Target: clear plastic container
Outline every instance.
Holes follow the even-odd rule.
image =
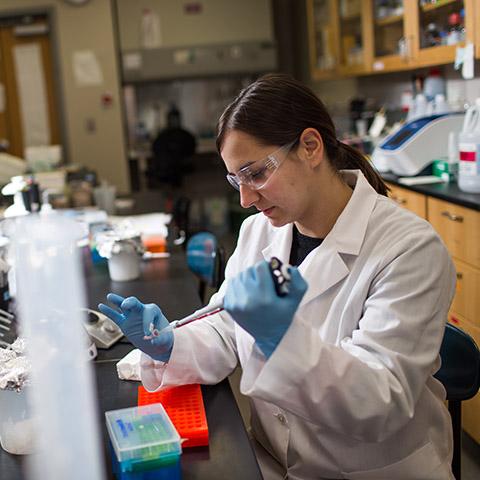
[[[180,478],[180,456],[182,451],[180,437],[163,407],[160,403],[105,412],[107,428],[113,450],[112,458],[113,470],[118,478],[122,480],[154,478],[159,479],[167,478],[174,480]]]
[[[19,392],[12,390],[8,390],[0,389],[0,443],[3,449],[12,454],[30,454],[34,452],[34,437],[33,418],[27,400],[26,390],[24,389]]]
[[[44,215],[33,214],[17,220],[12,240],[19,311],[23,334],[27,342],[32,376],[28,397],[35,415],[35,426],[37,433],[38,455],[29,456],[29,480],[100,480],[104,478],[103,461],[97,411],[97,399],[94,393],[94,381],[92,367],[87,361],[83,310],[85,301],[80,252],[77,243],[84,233],[77,222],[54,211]]]

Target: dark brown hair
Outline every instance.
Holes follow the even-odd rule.
[[[305,128],[315,128],[321,135],[329,162],[337,172],[342,169],[360,169],[376,192],[387,196],[387,187],[381,178],[361,152],[337,140],[334,124],[324,105],[312,90],[288,75],[282,74],[266,74],[242,90],[236,98],[227,106],[218,122],[216,143],[218,151],[221,152],[226,134],[231,130],[237,130],[249,134],[263,144],[281,146],[297,140]]]

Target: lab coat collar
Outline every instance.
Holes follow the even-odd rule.
[[[358,255],[364,240],[369,219],[378,196],[377,192],[370,185],[362,173],[358,170],[344,170],[340,172],[348,184],[354,188],[352,196],[331,230],[320,246],[313,250],[305,259],[299,267],[300,272],[310,286],[303,299],[302,304],[305,304],[325,291],[348,275],[349,270],[343,259],[341,254]],[[272,256],[276,256],[284,263],[289,261],[292,239],[293,224],[289,224],[276,230],[273,240],[261,253],[268,262]],[[329,272],[325,275],[319,275],[319,272]]]

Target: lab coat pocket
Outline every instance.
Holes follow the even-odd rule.
[[[446,480],[452,478],[449,473],[450,469],[444,460],[440,459],[432,443],[429,442],[403,459],[387,466],[376,469],[352,472],[342,472],[346,479],[351,480]],[[444,469],[439,468],[443,462],[446,465]],[[439,470],[445,470],[443,476]]]

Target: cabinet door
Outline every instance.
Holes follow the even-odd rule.
[[[373,11],[372,17],[373,53],[373,59],[372,70],[380,72],[395,71],[411,68],[409,64],[410,57],[409,52],[409,48],[411,48],[411,40],[407,35],[407,18],[405,14],[405,9],[404,0],[395,0],[392,2],[386,2],[383,0],[372,0],[370,7]]]
[[[466,263],[456,259],[454,261],[457,273],[457,279],[455,295],[451,306],[452,310],[463,316],[468,321],[480,329],[480,299],[479,295],[480,289],[480,269],[475,268]]]
[[[412,67],[419,67],[454,62],[457,46],[464,46],[466,42],[474,42],[473,24],[474,12],[474,1],[470,0],[406,0],[406,13],[408,17],[408,31],[407,35],[413,39],[412,56]]]
[[[415,192],[390,184],[388,184],[389,188],[390,188],[389,197],[402,207],[413,212],[422,218],[426,219],[426,210],[427,200],[425,195]]]
[[[480,4],[475,0],[470,0],[468,1],[474,5],[470,9],[470,11],[473,11],[474,18],[473,23],[473,28],[475,36],[475,54],[476,58],[480,58]]]
[[[353,75],[369,73],[371,70],[373,50],[372,42],[372,37],[369,33],[371,30],[373,12],[370,6],[372,0],[339,0],[339,7],[338,23],[339,35],[339,72],[345,75]]]
[[[438,233],[442,238],[452,256],[471,265],[476,268],[480,268],[480,212],[434,198],[428,197],[428,219]]]
[[[338,65],[339,54],[338,49],[339,40],[338,37],[338,2],[335,0],[308,0],[306,1],[309,38],[310,70],[312,79],[317,80],[331,78],[336,75],[336,69]]]

